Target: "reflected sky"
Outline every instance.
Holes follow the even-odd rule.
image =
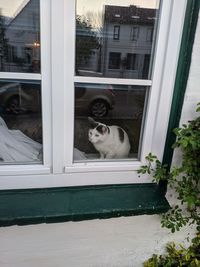
[[[136,5],[141,7],[150,8],[156,8],[158,5],[158,0],[107,0],[80,0],[78,1],[77,2],[77,13],[81,15],[88,12],[89,11],[101,11],[103,7],[103,5],[116,5],[121,6]],[[21,6],[24,6],[30,0],[0,0],[0,9],[2,9],[2,11],[3,15],[8,16],[13,16]]]
[[[140,7],[149,8],[157,8],[158,6],[159,1],[157,0],[115,0],[77,0],[77,14],[81,15],[86,13],[89,11],[102,11],[102,9],[104,5],[109,5],[126,6],[135,5]]]
[[[15,14],[19,9],[20,7],[20,10],[22,6],[27,5],[25,4],[29,2],[29,0],[0,0],[0,9],[2,10],[2,14],[5,16],[14,16]]]

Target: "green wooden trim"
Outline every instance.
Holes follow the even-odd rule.
[[[194,40],[198,18],[199,12],[200,0],[188,0],[187,5],[182,37],[180,50],[177,70],[174,89],[173,97],[168,127],[167,135],[166,139],[163,160],[163,163],[166,164],[166,163],[170,166],[172,161],[173,151],[172,146],[177,138],[173,132],[173,129],[179,126],[180,119],[183,105],[184,97],[187,85],[188,77],[190,68],[192,51]]]
[[[156,184],[125,184],[121,185],[110,185],[88,186],[77,187],[57,188],[37,189],[15,190],[6,190],[0,191],[0,226],[7,226],[17,224],[19,225],[41,223],[48,223],[66,221],[76,221],[99,218],[99,219],[123,216],[128,216],[142,214],[155,214],[168,211],[170,207],[167,201],[160,191]]]
[[[189,73],[191,62],[192,51],[195,35],[198,18],[199,12],[200,0],[188,0],[186,9],[185,18],[182,37],[178,63],[177,69],[174,89],[172,102],[169,121],[164,151],[163,160],[162,159],[163,164],[168,164],[169,168],[170,168],[172,162],[173,152],[172,146],[177,138],[173,132],[173,129],[180,126],[179,125],[180,120],[184,99]],[[159,184],[161,190],[165,195],[167,188],[167,181],[161,181]]]

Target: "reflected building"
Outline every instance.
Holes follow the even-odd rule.
[[[4,52],[1,65],[1,71],[11,72],[40,72],[40,25],[39,4],[39,0],[25,0],[21,5],[13,17],[8,18],[4,19],[5,24],[0,26],[4,28]]]
[[[140,79],[144,79],[148,78],[149,67],[150,63],[150,57],[152,50],[152,46],[154,27],[156,16],[156,10],[154,9],[140,8],[136,6],[130,6],[126,7],[105,5],[103,30],[104,34],[102,46],[102,68],[103,76],[110,77],[116,77]]]
[[[133,5],[131,6],[119,6],[105,5],[102,17],[102,29],[93,29],[92,35],[96,32],[96,39],[99,44],[99,47],[93,47],[90,51],[90,55],[87,59],[87,62],[82,61],[82,64],[78,64],[79,75],[121,78],[143,79],[147,79],[148,77],[150,66],[150,62],[153,46],[153,42],[156,29],[155,25],[156,21],[156,13],[157,9],[141,8]],[[82,35],[84,34],[91,37],[90,33],[82,31]],[[77,29],[77,38],[80,38],[80,33]],[[83,51],[83,47],[79,48]]]

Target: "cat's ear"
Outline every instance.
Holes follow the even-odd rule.
[[[95,127],[93,128],[97,127],[99,123],[95,121],[92,117],[88,117],[89,124],[93,127]]]
[[[105,134],[107,131],[108,130],[106,126],[103,126],[102,129],[102,134]]]

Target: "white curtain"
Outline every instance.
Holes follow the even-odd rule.
[[[19,130],[9,130],[4,120],[0,117],[0,160],[6,162],[10,163],[11,162],[20,162],[41,161],[40,156],[41,156],[42,146],[41,144],[33,140],[24,134]]]

